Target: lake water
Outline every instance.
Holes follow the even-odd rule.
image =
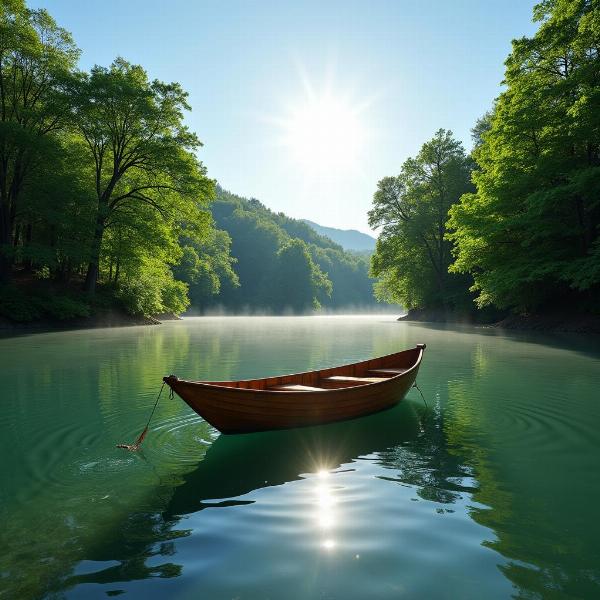
[[[0,339],[0,526],[0,598],[101,598],[112,597],[237,599],[558,598],[600,598],[600,340],[591,338],[507,334],[492,330],[399,323],[391,317],[199,318],[147,327],[45,333]],[[414,346],[418,341],[428,344],[418,380],[430,409],[426,409],[416,389],[394,409],[353,421],[321,427],[236,436],[221,436],[178,399],[163,395],[142,451],[135,454],[114,448],[116,443],[133,441],[144,425],[165,373],[193,379],[236,379],[307,370],[360,360]]]

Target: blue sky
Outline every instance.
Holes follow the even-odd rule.
[[[513,38],[533,34],[536,26],[530,21],[534,0],[378,0],[282,1],[105,0],[98,2],[75,0],[30,0],[29,6],[47,8],[60,25],[71,31],[82,52],[81,68],[110,63],[117,55],[144,66],[152,78],[180,82],[190,95],[191,112],[185,119],[205,144],[199,153],[211,176],[226,188],[243,196],[260,198],[269,208],[326,225],[369,232],[366,215],[379,178],[398,173],[403,160],[416,153],[438,128],[450,129],[470,149],[470,130],[475,120],[489,108],[502,87],[503,65]],[[329,162],[331,147],[326,145],[307,156],[306,145],[323,146],[322,130],[327,128],[330,114],[345,136],[360,126],[360,137],[342,139],[341,154],[348,145],[354,146],[349,160]],[[302,136],[301,150],[289,134],[290,115],[305,114],[309,89],[316,107],[326,96],[334,108],[317,123],[309,117],[294,121],[293,136]],[[346,128],[346,112],[355,120]]]

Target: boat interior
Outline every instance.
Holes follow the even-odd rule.
[[[314,392],[361,386],[382,382],[405,373],[417,364],[421,349],[417,348],[410,350],[357,363],[316,371],[257,379],[234,381],[210,382],[202,382],[212,385],[242,389],[285,392]]]

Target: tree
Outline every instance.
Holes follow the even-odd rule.
[[[15,273],[23,274],[0,290],[9,301],[4,303],[4,314],[35,318],[48,314],[60,318],[90,313],[109,302],[136,314],[150,315],[159,312],[181,312],[189,304],[188,283],[174,279],[174,270],[190,251],[198,266],[190,281],[196,289],[218,291],[222,279],[235,283],[227,233],[216,231],[207,204],[214,194],[214,186],[195,154],[201,143],[183,124],[184,111],[189,109],[187,95],[178,84],[150,80],[143,69],[118,58],[109,68],[94,67],[89,74],[74,71],[78,53],[68,33],[59,27],[44,10],[28,10],[22,0],[4,0],[0,5],[0,285]],[[92,297],[99,277],[105,285],[106,295],[98,301]],[[84,297],[69,281],[80,279],[87,266]],[[20,297],[28,300],[24,309],[19,311]]]
[[[320,307],[319,296],[331,294],[331,283],[324,274],[313,261],[306,245],[302,240],[295,238],[284,245],[277,253],[277,260],[272,278],[272,287],[269,293],[273,307],[276,312],[292,311],[294,313],[302,313]]]
[[[58,26],[45,10],[29,10],[22,0],[2,1],[0,8],[0,282],[10,279],[14,256],[14,248],[19,236],[17,227],[21,214],[23,197],[30,179],[43,160],[52,134],[64,128],[69,113],[68,90],[67,84],[79,54],[68,32]]]
[[[93,230],[93,195],[87,184],[87,173],[79,145],[72,136],[62,133],[47,138],[44,150],[44,158],[30,174],[21,198],[16,230],[19,234],[15,239],[15,261],[28,272],[46,269],[54,279],[67,284],[87,258],[87,246]]]
[[[278,228],[275,223],[265,218],[248,202],[218,189],[218,198],[212,208],[214,217],[219,228],[225,230],[231,238],[231,253],[236,258],[235,271],[239,279],[239,286],[226,286],[217,300],[231,310],[266,309],[268,304],[268,298],[265,298],[265,289],[272,290],[270,280],[274,267],[278,250],[287,240],[285,233]]]
[[[477,148],[483,143],[485,134],[491,129],[493,115],[492,111],[487,111],[487,112],[478,119],[477,119],[475,124],[471,130],[471,137],[475,148]]]
[[[342,308],[346,310],[360,310],[375,304],[375,300],[373,296],[373,281],[369,276],[370,255],[363,256],[346,252],[340,248],[332,247],[321,247],[314,244],[309,244],[309,250],[314,262],[327,276],[331,283],[331,294],[323,296],[320,301],[323,306],[335,309]]]
[[[454,139],[451,132],[440,129],[431,140],[423,145],[418,155],[405,161],[398,176],[382,178],[373,199],[373,207],[369,212],[369,225],[374,228],[382,228],[372,260],[372,275],[382,278],[376,289],[379,298],[399,302],[408,308],[456,308],[465,301],[467,287],[463,278],[447,274],[451,260],[451,245],[446,238],[446,223],[450,207],[459,201],[462,194],[472,189],[470,181],[471,161],[466,155],[460,142]]]
[[[559,304],[576,303],[581,311],[585,302],[592,308],[600,296],[600,2],[596,0],[545,0],[534,8],[534,19],[541,24],[534,37],[516,40],[506,63],[505,90],[496,102],[488,129],[474,153],[479,169],[473,174],[477,193],[465,195],[460,204],[451,208],[451,239],[456,243],[456,259],[452,271],[472,274],[479,307],[491,304],[520,311],[550,308]]]
[[[194,308],[202,310],[216,296],[220,293],[223,285],[233,288],[239,288],[239,279],[234,269],[236,259],[230,255],[231,239],[227,232],[214,228],[206,239],[199,241],[185,237],[180,242],[182,246],[182,258],[173,270],[175,278],[188,284],[190,301]]]
[[[90,294],[94,293],[100,265],[102,245],[105,231],[116,223],[122,215],[136,212],[142,206],[152,208],[172,229],[185,220],[188,230],[195,226],[201,229],[209,227],[211,218],[201,208],[212,197],[214,183],[206,177],[205,169],[193,153],[201,145],[196,135],[183,124],[183,110],[189,110],[187,95],[176,82],[168,84],[156,80],[150,81],[142,67],[133,65],[119,58],[108,68],[95,66],[89,75],[83,76],[77,87],[74,114],[74,124],[82,139],[90,160],[96,203],[94,231],[90,246],[85,288]]]

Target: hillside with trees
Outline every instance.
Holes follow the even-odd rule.
[[[80,51],[71,36],[44,10],[30,10],[22,0],[1,4],[0,23],[0,318],[16,321],[67,320],[108,313],[139,316],[204,311],[297,313],[315,310],[358,310],[374,306],[372,283],[378,300],[401,304],[422,315],[444,319],[490,320],[504,313],[548,313],[568,308],[582,314],[600,313],[600,12],[596,0],[545,0],[533,10],[539,29],[533,37],[516,40],[506,63],[504,90],[473,129],[474,148],[469,155],[450,131],[441,129],[393,174],[379,181],[368,222],[381,232],[369,268],[369,255],[349,252],[305,222],[269,210],[256,199],[246,199],[219,188],[197,156],[202,145],[198,136],[185,125],[189,97],[179,83],[153,80],[143,68],[117,56],[109,66],[96,65],[86,72],[78,67]]]
[[[172,268],[183,259],[182,235],[198,244],[208,244],[218,235],[207,207],[214,194],[214,185],[196,154],[201,142],[184,124],[184,113],[190,109],[186,94],[179,84],[151,80],[143,68],[118,58],[108,67],[94,66],[89,73],[76,69],[79,51],[69,33],[57,25],[45,10],[29,10],[21,0],[2,4],[0,44],[0,314],[19,322],[46,317],[64,319],[83,317],[109,306],[136,315],[184,311],[189,303],[186,284],[174,278]],[[217,246],[222,260],[227,261],[227,243]],[[216,275],[208,264],[208,280]]]
[[[226,278],[218,295],[208,293],[190,284],[192,308],[201,311],[218,308],[230,312],[304,312],[319,308],[334,310],[368,308],[376,306],[372,291],[373,282],[368,273],[368,259],[348,253],[329,239],[319,235],[306,223],[269,210],[259,200],[243,198],[217,187],[217,197],[211,208],[216,226],[231,238],[231,254],[235,262],[234,269],[237,279]]]
[[[338,308],[373,304],[367,261],[350,255],[303,223],[272,212],[255,200],[247,201],[218,189],[197,156],[202,142],[183,122],[190,107],[182,85],[151,79],[144,68],[118,57],[108,66],[94,66],[87,73],[77,67],[80,52],[70,34],[56,23],[46,10],[30,10],[22,0],[2,4],[0,19],[0,317],[13,321],[68,320],[112,312],[141,316],[183,312],[191,306],[196,312],[217,305],[231,311],[303,312],[322,307]]]
[[[548,311],[571,305],[578,311],[600,311],[600,12],[598,3],[584,0],[553,0],[541,3],[535,8],[534,18],[541,23],[535,37],[516,40],[506,62],[505,91],[498,98],[482,129],[481,140],[472,154],[478,166],[473,175],[476,190],[451,209],[449,225],[456,258],[451,271],[470,274],[478,306],[494,305],[520,312]]]
[[[499,316],[500,312],[549,315],[559,311],[592,315],[600,315],[600,11],[595,0],[548,0],[535,6],[534,19],[541,24],[534,37],[514,40],[512,52],[506,61],[505,88],[491,109],[473,128],[474,149],[469,157],[448,131],[440,130],[431,141],[424,144],[419,154],[404,163],[399,176],[383,178],[379,183],[369,215],[371,227],[382,227],[371,269],[380,280],[375,288],[379,299],[391,299],[419,312],[440,318]]]
[[[453,138],[452,131],[439,130],[432,139],[424,144],[417,156],[405,161],[398,176],[385,177],[379,183],[369,215],[369,226],[381,229],[372,263],[372,274],[380,278],[374,291],[380,300],[398,302],[409,309],[427,309],[432,314],[440,313],[463,314],[471,309],[471,296],[468,291],[469,283],[467,276],[448,273],[452,260],[452,246],[447,237],[448,210],[458,202],[463,194],[474,189],[470,180],[473,164],[460,142]]]

